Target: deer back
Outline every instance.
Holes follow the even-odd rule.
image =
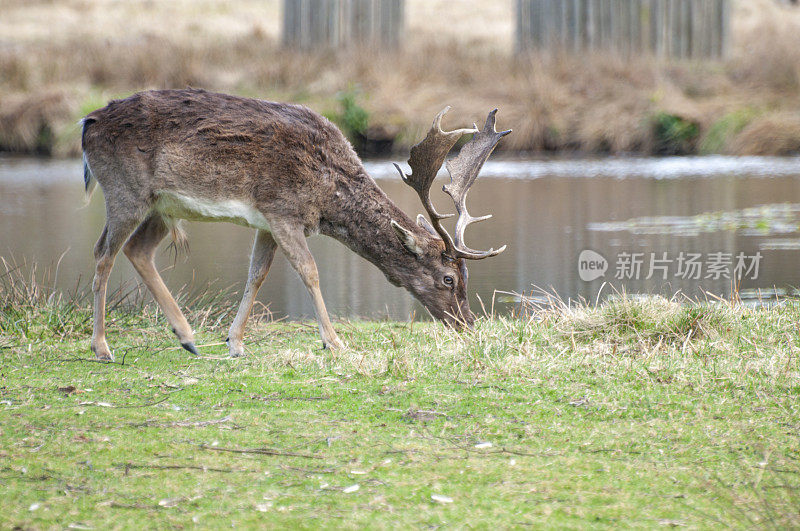
[[[214,201],[238,200],[275,215],[301,215],[307,223],[319,218],[323,207],[331,201],[335,193],[337,179],[363,172],[361,162],[341,132],[325,118],[300,105],[276,103],[191,89],[141,92],[126,99],[115,101],[85,117],[84,148],[94,173],[108,197],[108,190],[153,203],[161,193],[174,193]]]

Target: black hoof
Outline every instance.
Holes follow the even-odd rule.
[[[197,350],[193,342],[188,342],[186,343],[181,343],[181,346],[192,354],[196,356],[199,356],[199,352]]]

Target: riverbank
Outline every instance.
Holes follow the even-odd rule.
[[[509,49],[513,25],[513,2],[478,2],[454,15],[445,2],[408,2],[408,33],[401,52],[344,51],[301,55],[278,46],[279,2],[241,2],[235,9],[217,1],[113,4],[78,0],[60,2],[57,7],[35,2],[12,2],[0,27],[0,150],[58,155],[75,155],[79,148],[78,118],[109,101],[143,89],[192,86],[267,99],[304,103],[338,122],[365,150],[404,151],[425,131],[435,113],[447,104],[454,106],[449,125],[481,121],[489,108],[500,107],[499,124],[515,131],[500,146],[513,151],[660,154],[722,153],[726,154],[785,155],[800,152],[800,9],[766,0],[735,3],[732,32],[733,48],[724,62],[661,61],[647,57],[626,59],[598,53],[580,57],[542,54],[515,58]],[[429,27],[431,17],[455,18],[445,30]]]
[[[82,297],[55,294],[12,273],[0,284],[0,395],[2,476],[5,489],[0,515],[2,527],[131,527],[145,520],[152,526],[334,526],[338,527],[463,526],[489,521],[502,527],[669,526],[796,528],[798,483],[797,410],[800,305],[795,302],[757,309],[726,303],[682,305],[659,298],[614,301],[599,307],[529,309],[516,318],[484,318],[473,332],[460,335],[432,323],[342,321],[335,324],[350,348],[334,355],[320,350],[314,323],[254,323],[247,332],[248,356],[229,360],[223,340],[231,308],[203,298],[190,301],[189,318],[196,328],[201,357],[189,357],[176,343],[153,305],[110,304],[109,340],[117,355],[116,364],[94,362],[87,349],[92,314]]]

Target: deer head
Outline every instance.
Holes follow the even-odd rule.
[[[423,238],[392,220],[391,224],[404,248],[415,256],[421,268],[431,273],[411,283],[410,289],[434,317],[458,328],[473,325],[474,317],[470,310],[467,294],[468,273],[465,260],[478,260],[498,255],[505,250],[506,246],[486,251],[473,250],[464,243],[464,231],[469,224],[488,219],[491,215],[472,217],[466,209],[466,198],[482,167],[502,137],[512,130],[497,132],[495,128],[496,109],[489,113],[482,131],[476,127],[444,131],[441,127],[442,116],[450,109],[446,107],[437,115],[427,136],[412,148],[408,162],[413,173],[407,175],[395,164],[404,182],[416,191],[431,221],[419,214],[416,223],[428,232],[431,238]],[[453,214],[438,214],[431,201],[430,188],[449,151],[462,136],[474,132],[473,138],[463,146],[458,155],[446,163],[451,182],[442,188],[453,200],[458,216],[455,227],[455,238],[451,237],[441,222]]]

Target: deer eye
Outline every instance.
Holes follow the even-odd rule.
[[[454,277],[453,277],[449,275],[445,275],[443,279],[444,284],[450,287],[454,285]]]

